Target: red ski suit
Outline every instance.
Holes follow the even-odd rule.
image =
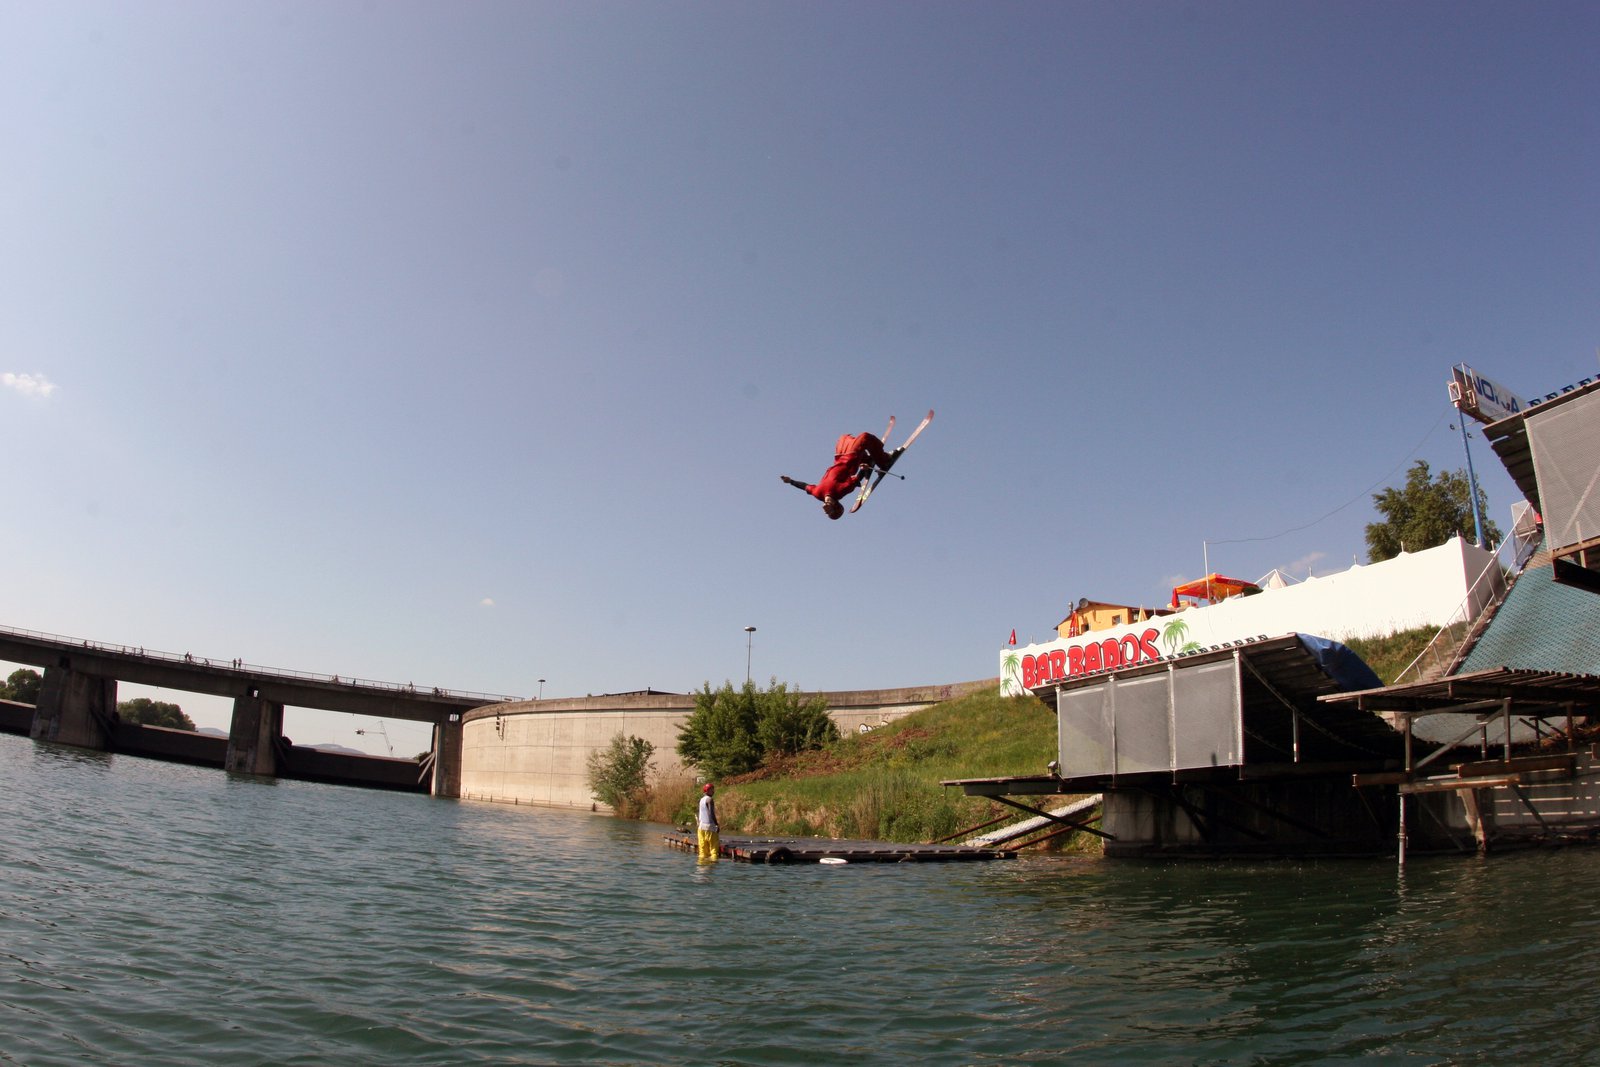
[[[804,486],[805,491],[820,500],[829,497],[840,502],[859,485],[866,467],[886,468],[891,462],[881,440],[869,431],[857,435],[845,434],[838,439],[834,461],[817,484]]]

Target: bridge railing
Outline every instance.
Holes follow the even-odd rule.
[[[135,646],[104,642],[0,625],[0,633],[95,651],[114,653],[175,664],[229,670],[253,676],[341,685],[408,695],[422,694],[485,703],[511,702],[525,699],[517,696],[456,690],[440,687],[418,687],[412,683],[402,683],[308,672],[249,663],[237,658],[228,660],[198,657],[188,652],[181,654]]]

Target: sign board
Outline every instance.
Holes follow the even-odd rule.
[[[1065,778],[1110,776],[1238,766],[1245,762],[1240,667],[1233,658],[1196,663],[1171,671],[1132,677],[1106,676],[1100,684],[1058,690],[1058,773]]]
[[[1529,406],[1528,402],[1505,387],[1479,374],[1463,363],[1452,367],[1452,378],[1449,384],[1450,400],[1459,410],[1483,423],[1491,423],[1518,413]]]

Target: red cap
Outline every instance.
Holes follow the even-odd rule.
[[[703,787],[703,793],[711,793],[713,789],[712,783],[706,783]]]

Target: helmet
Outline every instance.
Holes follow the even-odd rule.
[[[843,508],[841,504],[831,496],[825,496],[822,505],[824,511],[830,519],[835,520],[839,519],[843,513]]]
[[[708,794],[713,793],[713,784],[708,782],[703,787],[703,793]]]

